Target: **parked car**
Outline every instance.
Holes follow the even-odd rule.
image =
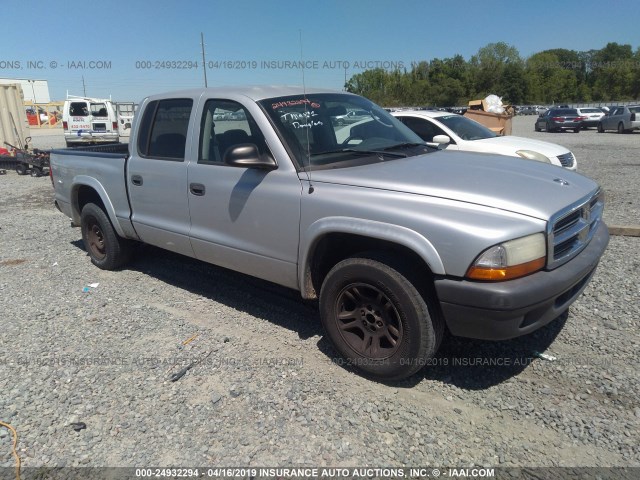
[[[547,110],[547,107],[539,105],[530,105],[526,106],[521,106],[515,111],[519,115],[539,115]]]
[[[521,106],[518,112],[519,115],[531,115],[538,114],[537,110],[534,106],[528,105],[530,106]]]
[[[574,154],[566,148],[552,143],[515,136],[500,136],[478,122],[463,116],[438,112],[414,111],[392,112],[393,116],[399,119],[421,137],[424,141],[438,143],[444,146],[448,150],[456,150],[474,152],[492,153],[540,161],[563,167],[576,171],[577,165]]]
[[[348,365],[370,377],[389,381],[405,378],[429,364],[438,349],[446,327],[454,335],[490,340],[507,339],[531,333],[564,314],[587,286],[608,243],[608,230],[602,219],[605,197],[595,180],[539,162],[518,161],[499,155],[442,151],[430,147],[401,122],[365,98],[348,93],[290,87],[190,89],[144,98],[136,115],[129,145],[105,146],[53,150],[51,162],[56,205],[79,227],[91,263],[104,270],[116,270],[132,259],[134,241],[143,242],[298,290],[304,299],[317,299],[326,336]],[[368,112],[369,121],[336,128],[332,119],[351,110]],[[218,110],[245,112],[245,121],[216,122],[212,119]],[[349,127],[350,135],[338,144],[335,132]]]
[[[604,115],[601,109],[596,107],[581,107],[576,109],[579,115],[585,118],[582,122],[582,128],[585,129],[589,127],[597,127],[600,120]]]
[[[534,126],[534,130],[538,132],[544,129],[548,132],[555,132],[565,130],[572,130],[576,133],[579,133],[582,127],[582,122],[585,117],[580,116],[577,109],[563,108],[552,108],[548,110],[537,119]]]
[[[544,113],[548,110],[548,107],[539,105],[536,105],[535,108],[536,114],[540,115]]]
[[[85,144],[114,143],[119,141],[118,120],[112,100],[83,97],[69,96],[64,103],[62,117],[65,142],[68,147]]]
[[[626,133],[631,132],[634,130],[640,130],[640,105],[632,105],[630,106],[622,106],[612,107],[608,115],[602,117],[597,125],[598,132],[602,133],[608,130],[615,130],[619,133]]]

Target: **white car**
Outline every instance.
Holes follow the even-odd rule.
[[[586,118],[581,122],[583,128],[592,127],[596,127],[604,115],[604,112],[599,108],[591,107],[583,108],[576,108],[580,116]]]
[[[578,168],[574,154],[563,146],[547,142],[527,138],[512,136],[499,136],[486,127],[475,121],[460,115],[443,112],[413,110],[407,111],[392,112],[393,116],[397,118],[417,134],[425,141],[442,145],[447,149],[474,152],[491,153],[528,159],[549,163],[574,171]]]

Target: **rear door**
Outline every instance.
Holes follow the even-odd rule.
[[[109,133],[114,131],[113,126],[113,115],[110,115],[111,105],[104,101],[93,101],[89,102],[89,121],[91,124],[91,128],[92,132],[101,133]]]
[[[150,101],[143,108],[142,117],[137,129],[136,144],[130,146],[130,158],[127,164],[126,180],[132,209],[132,222],[139,236],[144,242],[186,255],[194,256],[189,239],[190,222],[187,181],[187,164],[191,151],[189,143],[190,125],[194,102],[193,98],[171,98]]]
[[[83,132],[89,132],[92,128],[89,107],[89,103],[85,100],[68,101],[68,128],[71,133],[77,135]]]
[[[228,99],[209,99],[204,103],[198,124],[200,139],[197,152],[193,152],[194,160],[188,166],[189,202],[191,221],[191,240],[195,255],[199,259],[297,289],[297,261],[299,237],[300,208],[302,185],[291,162],[281,161],[276,170],[263,170],[228,165],[224,162],[225,152],[239,144],[255,144],[261,155],[275,157],[268,145],[263,130],[268,132],[271,141],[279,142],[260,110],[254,110],[255,116],[241,103]],[[255,117],[262,122],[260,127]]]
[[[622,113],[625,111],[622,107],[614,107],[610,112],[610,114],[603,118],[603,124],[605,128],[613,130],[617,129],[618,122],[620,121]]]

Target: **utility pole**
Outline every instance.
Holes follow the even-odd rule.
[[[82,76],[83,92],[84,97],[86,97],[86,87],[85,83],[84,76]]]
[[[201,33],[201,44],[202,54],[203,64],[204,80],[205,88],[209,87],[208,86],[207,79],[206,67],[207,68],[205,56],[204,39],[202,31]]]

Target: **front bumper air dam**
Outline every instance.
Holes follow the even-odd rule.
[[[435,286],[445,320],[451,333],[458,336],[490,340],[504,340],[527,334],[547,324],[562,314],[580,295],[592,277],[599,261],[608,244],[609,234],[607,226],[600,220],[596,231],[589,244],[574,258],[565,264],[553,270],[537,272],[526,277],[503,282],[482,282],[445,278],[436,279]]]

